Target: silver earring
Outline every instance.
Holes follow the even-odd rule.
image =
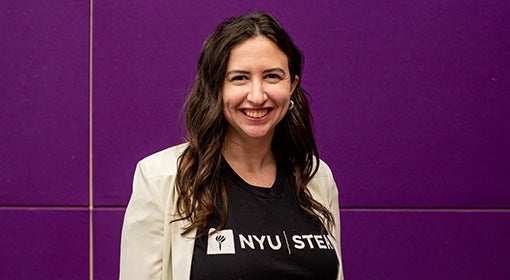
[[[292,100],[290,100],[290,103],[289,110],[292,110],[294,107],[294,101]]]

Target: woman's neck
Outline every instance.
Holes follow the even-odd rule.
[[[262,187],[271,187],[276,177],[276,162],[271,147],[271,141],[263,140],[258,141],[254,140],[249,142],[243,141],[237,141],[226,135],[222,153],[225,159],[235,172],[249,184]]]

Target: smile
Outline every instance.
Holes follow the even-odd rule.
[[[244,109],[243,112],[245,115],[251,118],[261,118],[267,115],[269,111],[268,109],[256,110]]]

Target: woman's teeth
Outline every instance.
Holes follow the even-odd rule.
[[[265,116],[266,114],[267,116],[268,111],[267,109],[263,110],[251,110],[245,109],[243,113],[249,117],[254,118],[260,118]]]

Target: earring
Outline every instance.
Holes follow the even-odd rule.
[[[290,100],[290,103],[289,110],[292,110],[294,107],[294,101],[292,100]]]

